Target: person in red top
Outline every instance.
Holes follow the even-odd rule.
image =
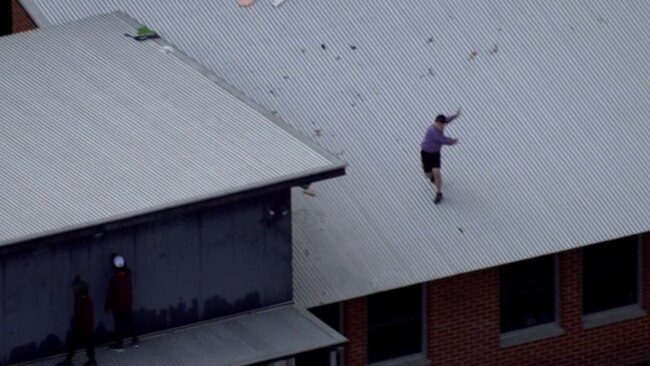
[[[132,338],[132,345],[136,347],[140,344],[134,331],[132,306],[133,302],[132,285],[132,275],[131,270],[127,267],[124,259],[122,256],[114,254],[112,257],[112,263],[114,271],[109,283],[106,305],[106,312],[113,312],[115,327],[115,343],[109,347],[117,351],[123,351],[123,338],[126,333]]]
[[[95,359],[95,351],[92,332],[94,324],[93,303],[88,291],[88,284],[77,277],[73,282],[74,304],[73,316],[68,341],[68,351],[65,360],[56,364],[62,366],[73,365],[72,359],[80,342],[85,348],[88,359],[84,366],[98,365]]]

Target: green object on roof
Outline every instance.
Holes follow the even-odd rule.
[[[139,36],[143,36],[155,34],[155,32],[146,26],[142,26],[137,29],[137,33]]]

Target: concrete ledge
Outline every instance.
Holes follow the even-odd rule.
[[[371,366],[426,366],[431,364],[430,360],[426,356],[423,352],[418,354],[416,354],[397,358],[379,362],[368,364]]]
[[[500,345],[504,348],[518,345],[535,341],[559,336],[564,334],[564,330],[560,327],[558,323],[550,323],[514,331],[500,334]]]
[[[646,316],[646,312],[641,308],[640,304],[635,304],[586,315],[583,316],[583,329],[589,329],[633,319],[641,318]]]

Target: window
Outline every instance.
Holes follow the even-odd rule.
[[[556,281],[555,256],[550,255],[505,265],[500,268],[500,328],[503,333],[553,322],[556,320]]]
[[[417,285],[395,290],[371,295],[367,297],[367,312],[368,362],[372,363],[423,352],[423,301],[422,286]]]
[[[335,366],[340,363],[340,361],[336,349],[326,348],[300,354],[295,357],[295,366]],[[342,328],[341,305],[340,303],[334,303],[309,309],[310,312],[329,326],[340,333]]]
[[[295,358],[295,366],[334,366],[341,365],[341,361],[336,350],[328,349],[323,349],[309,352],[298,355]]]
[[[583,248],[583,313],[588,314],[639,303],[639,248],[637,236],[631,236]]]
[[[336,303],[332,304],[315,307],[308,310],[311,312],[311,313],[336,331],[341,332],[342,325],[341,308],[341,303]]]

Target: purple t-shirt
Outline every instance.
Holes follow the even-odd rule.
[[[444,132],[435,127],[435,125],[431,125],[427,130],[421,145],[421,150],[429,153],[440,152],[442,145],[450,145],[454,143],[454,139],[451,138],[444,135]],[[447,117],[448,122],[451,122],[454,118]]]

